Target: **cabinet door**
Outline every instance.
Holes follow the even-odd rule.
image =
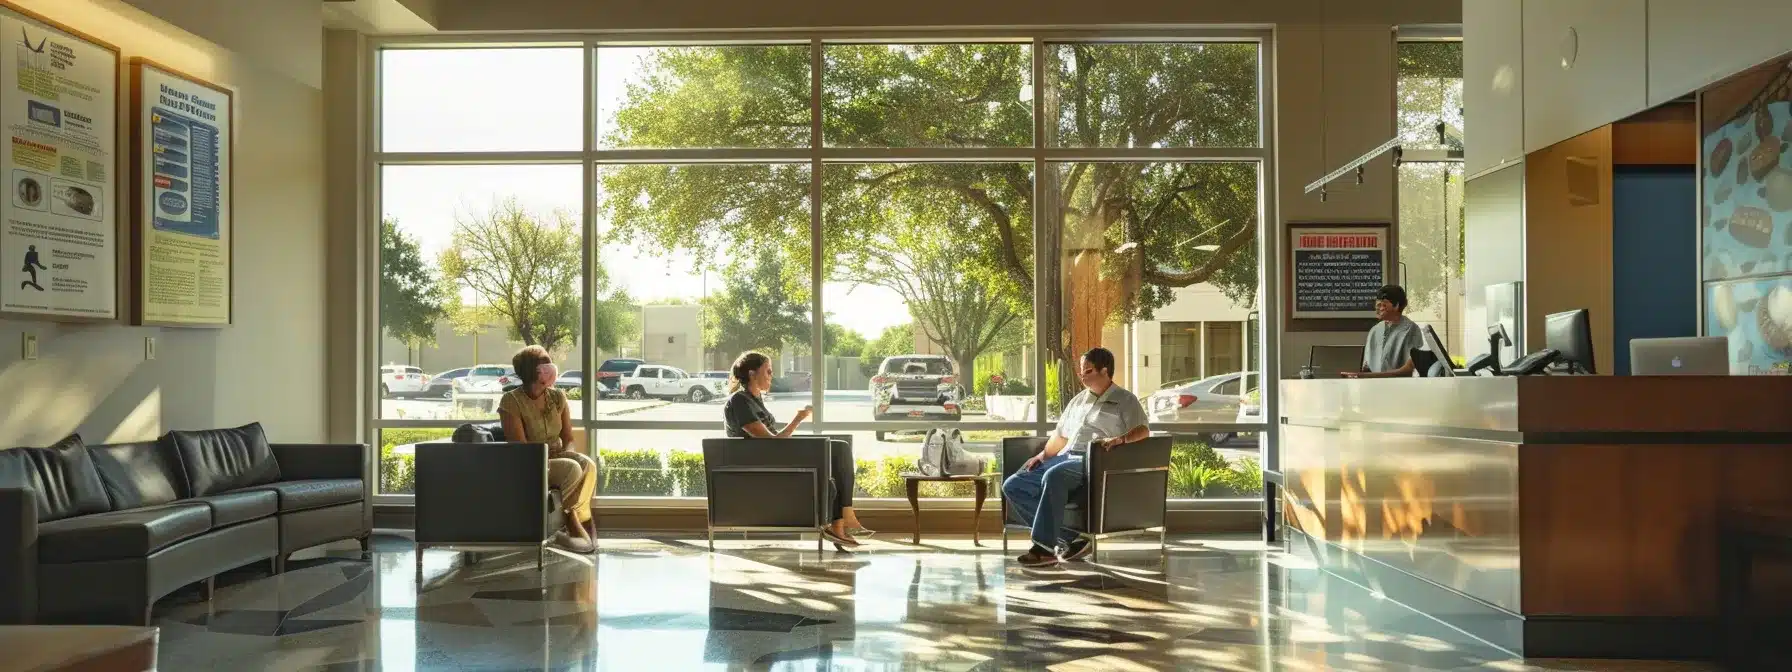
[[[1524,2],[1524,143],[1527,154],[1639,112],[1647,107],[1646,30],[1646,3],[1642,0],[1531,0]]]
[[[1648,5],[1648,97],[1651,105],[1663,103],[1744,70],[1792,51],[1792,0],[1655,0]]]
[[[1519,0],[1465,0],[1463,4],[1464,56],[1464,104],[1465,173],[1476,175],[1488,169],[1521,159],[1524,153],[1523,132],[1524,119],[1523,76],[1523,3]]]

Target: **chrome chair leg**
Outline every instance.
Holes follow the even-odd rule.
[[[711,553],[715,550],[714,541],[714,531],[713,527],[707,528],[708,549]]]

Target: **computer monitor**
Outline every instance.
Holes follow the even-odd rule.
[[[1439,366],[1433,367],[1431,371],[1421,371],[1419,375],[1430,377],[1455,377],[1454,363],[1449,353],[1434,328],[1430,325],[1423,325],[1422,330],[1423,340],[1428,350],[1434,355]]]
[[[1545,316],[1545,348],[1559,352],[1558,363],[1565,366],[1572,373],[1595,374],[1596,370],[1590,328],[1588,309],[1578,309]]]
[[[1633,339],[1629,344],[1631,356],[1631,375],[1729,375],[1729,346],[1727,337],[1680,337],[1676,338],[1665,338]]]
[[[1324,379],[1337,378],[1341,372],[1353,372],[1362,370],[1364,354],[1364,346],[1359,345],[1349,346],[1318,345],[1310,347],[1309,366],[1315,377]]]

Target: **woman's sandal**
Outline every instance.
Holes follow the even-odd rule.
[[[864,537],[869,537],[875,535],[877,531],[862,527],[851,527],[847,530],[849,535],[855,538]]]
[[[850,547],[856,547],[860,546],[860,542],[854,540],[849,536],[842,536],[836,535],[830,528],[822,527],[819,532],[823,538],[833,543],[838,550],[845,551]]]

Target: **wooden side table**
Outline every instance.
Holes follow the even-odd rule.
[[[914,520],[913,543],[919,544],[921,537],[919,494],[920,484],[924,482],[973,483],[975,492],[973,524],[973,546],[980,546],[980,514],[988,493],[988,488],[991,474],[967,475],[951,475],[931,476],[916,472],[909,472],[902,475],[905,480],[906,491]]]

